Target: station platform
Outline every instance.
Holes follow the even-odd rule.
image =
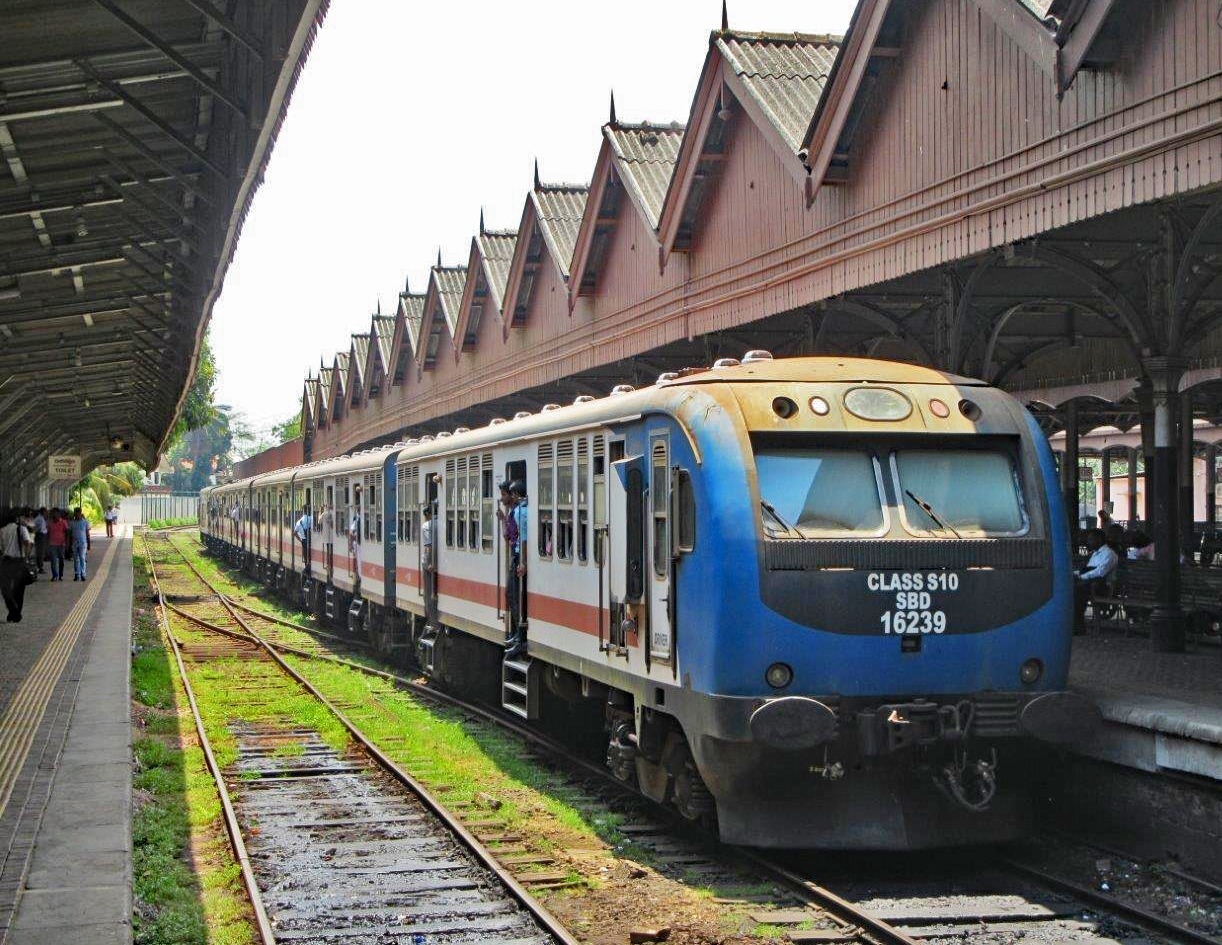
[[[1222,781],[1222,647],[1205,643],[1190,643],[1186,654],[1154,653],[1148,638],[1109,630],[1094,630],[1087,635],[1074,637],[1070,668],[1070,687],[1092,698],[1100,707],[1106,724],[1098,737],[1079,751],[1083,755],[1154,773],[1174,772]]]
[[[131,942],[131,739],[129,694],[132,587],[131,536],[122,525],[115,539],[94,538],[87,582],[49,582],[49,572],[27,588],[22,623],[0,622],[0,944],[5,945],[44,945],[73,942],[107,945]]]

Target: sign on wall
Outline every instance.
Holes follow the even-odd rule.
[[[67,480],[75,482],[82,477],[82,464],[80,456],[72,455],[50,455],[48,459],[48,478],[56,480]]]

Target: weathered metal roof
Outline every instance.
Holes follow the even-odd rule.
[[[376,340],[373,350],[378,354],[384,371],[389,370],[393,355],[393,339],[395,319],[390,316],[375,315],[372,320],[371,327],[371,344]]]
[[[715,45],[756,103],[796,154],[802,146],[802,141],[820,99],[840,45],[840,38],[828,35],[722,32],[716,35]]]
[[[319,372],[318,383],[318,393],[321,405],[320,415],[325,417],[330,405],[330,395],[333,378],[333,368],[329,367],[321,367]]]
[[[508,281],[510,268],[517,241],[517,231],[496,231],[486,230],[476,237],[488,287],[498,312],[503,306],[505,289]]]
[[[326,0],[249,0],[240,4],[146,0],[5,0],[0,5],[0,293],[0,383],[16,403],[0,402],[0,505],[16,486],[29,487],[45,479],[46,452],[78,453],[85,467],[131,458],[153,467],[184,400],[204,330],[298,76],[326,7]]]
[[[611,148],[619,175],[634,201],[645,215],[651,227],[656,228],[662,207],[678,156],[684,133],[684,125],[677,123],[659,125],[644,123],[637,124],[611,123],[604,126],[604,134]]]
[[[455,332],[468,269],[464,266],[451,267],[435,266],[431,270],[435,280],[440,307],[452,337]]]
[[[532,192],[531,197],[535,204],[537,221],[544,240],[566,279],[567,279],[588,194],[588,187],[584,185],[560,184],[539,184]]]
[[[419,335],[423,315],[425,298],[424,294],[405,293],[400,293],[400,310],[403,314],[408,341],[413,353],[418,349]]]
[[[349,352],[337,352],[334,364],[334,375],[333,380],[341,393],[345,392],[347,389],[349,366]]]
[[[351,372],[363,384],[365,376],[365,367],[367,363],[371,336],[367,333],[352,334],[352,345],[350,367]]]

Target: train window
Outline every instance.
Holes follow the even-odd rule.
[[[557,443],[556,464],[557,481],[556,488],[557,524],[555,544],[557,559],[567,561],[573,560],[574,519],[574,441],[568,440]]]
[[[901,503],[902,518],[906,528],[913,533],[959,538],[1024,534],[1028,526],[1017,470],[1010,456],[998,450],[940,450],[899,450],[892,454],[892,469]]]
[[[602,565],[604,561],[603,552],[603,542],[605,538],[605,532],[601,530],[607,525],[606,511],[607,495],[605,440],[603,436],[598,435],[593,438],[592,452],[593,462],[593,486],[594,494],[595,560],[597,564]]]
[[[468,514],[467,523],[468,527],[467,546],[473,552],[480,550],[480,543],[479,539],[482,495],[481,474],[481,458],[477,456],[471,456],[468,463],[468,486],[467,490],[468,504]]]
[[[642,471],[637,464],[633,463],[628,470],[626,480],[626,518],[625,527],[626,559],[625,595],[626,601],[640,601],[644,592],[644,539],[643,530],[645,510],[644,505],[644,485]]]
[[[882,500],[881,475],[874,457],[865,451],[816,448],[767,448],[757,450],[755,457],[762,506],[761,517],[765,531],[770,538],[818,538],[881,535],[887,530]]]
[[[495,497],[492,454],[483,454],[481,480],[481,528],[482,550],[489,553],[493,551],[494,531],[494,509]]]
[[[382,492],[382,486],[383,474],[379,472],[366,477],[367,485],[365,492],[365,539],[377,542],[383,542],[384,504]]]
[[[455,545],[459,548],[466,548],[468,505],[467,460],[465,456],[456,460],[455,513]]]
[[[669,505],[670,499],[668,454],[666,442],[662,439],[654,442],[651,453],[652,458],[650,484],[653,527],[653,559],[655,574],[662,579],[668,576],[671,557],[671,549],[669,533]]]
[[[587,562],[588,556],[589,512],[589,439],[582,437],[577,444],[577,470],[576,475],[577,503],[576,548],[578,561],[583,564]]]
[[[454,458],[446,461],[445,474],[445,491],[446,513],[445,540],[446,547],[454,547],[455,541],[455,528],[456,520],[455,516],[456,482],[456,464]]]
[[[540,558],[550,558],[552,554],[554,513],[553,466],[553,449],[551,444],[539,444],[538,451],[537,542],[538,551]]]
[[[676,468],[674,478],[674,495],[676,551],[680,553],[687,553],[694,550],[696,535],[696,512],[693,485],[690,471]]]

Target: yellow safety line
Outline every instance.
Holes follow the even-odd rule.
[[[117,535],[112,541],[97,572],[27,676],[0,721],[0,817],[4,813],[39,726],[45,713],[50,698],[104,583],[121,540]]]

